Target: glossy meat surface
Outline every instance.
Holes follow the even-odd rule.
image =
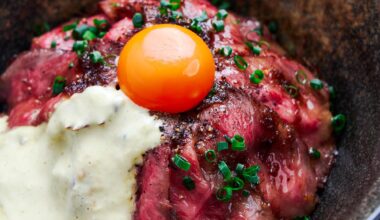
[[[183,0],[179,10],[183,15],[182,19],[173,20],[166,16],[161,16],[158,7],[160,1],[124,0],[105,0],[100,3],[101,14],[88,18],[83,18],[78,23],[91,25],[94,19],[105,19],[110,23],[110,28],[103,38],[91,41],[83,56],[78,56],[71,50],[74,40],[70,38],[71,32],[64,32],[61,26],[33,40],[32,49],[18,56],[0,79],[0,98],[8,104],[9,122],[11,127],[26,125],[36,125],[47,120],[57,102],[92,85],[117,85],[115,61],[124,44],[136,33],[140,30],[133,27],[132,18],[135,12],[141,12],[147,25],[162,23],[174,23],[190,28],[191,19],[201,15],[204,10],[210,19],[202,24],[202,30],[199,34],[213,51],[217,68],[214,92],[199,106],[190,112],[179,115],[172,115],[153,113],[166,122],[162,129],[165,134],[164,143],[146,155],[144,163],[140,169],[135,219],[288,219],[309,214],[313,209],[318,199],[315,191],[324,184],[334,159],[335,144],[332,138],[331,115],[329,108],[329,96],[326,82],[323,90],[315,91],[308,84],[302,85],[295,76],[297,71],[303,71],[308,81],[315,77],[307,68],[285,56],[285,52],[273,41],[270,32],[253,18],[243,18],[230,12],[225,21],[225,31],[215,32],[211,22],[218,10],[205,0]],[[236,192],[230,202],[217,201],[215,191],[224,184],[222,175],[218,171],[217,164],[205,161],[204,154],[207,149],[216,149],[217,142],[224,141],[224,135],[231,137],[236,134],[243,136],[246,142],[247,150],[243,152],[218,153],[218,159],[226,161],[232,169],[240,162],[247,166],[260,165],[260,184],[256,186],[244,186],[250,193],[246,198]],[[191,163],[191,171],[185,172],[175,167],[169,158],[178,152]],[[53,97],[52,88],[54,78],[59,75],[67,78],[64,93]],[[109,65],[92,64],[88,55],[93,49],[101,52]],[[264,80],[259,84],[250,83],[249,75],[257,69],[264,71]],[[239,70],[234,61],[234,55],[242,56],[248,63],[247,70]],[[187,175],[195,181],[195,189],[190,191],[183,186],[182,180]],[[260,43],[262,51],[259,55],[254,55],[245,42]],[[222,56],[219,51],[224,46],[231,46],[234,53],[229,57]],[[321,159],[312,159],[308,152],[311,147],[318,149],[321,153]],[[298,96],[292,96],[286,88],[297,86]],[[56,48],[51,48],[51,41],[57,42]]]

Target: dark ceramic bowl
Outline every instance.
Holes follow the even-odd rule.
[[[348,125],[346,130],[338,139],[339,156],[330,176],[325,189],[321,194],[321,201],[312,218],[323,220],[375,219],[380,211],[380,58],[380,0],[288,0],[269,1],[263,0],[235,0],[234,9],[242,13],[254,15],[265,23],[273,21],[278,22],[278,31],[279,41],[292,55],[318,73],[324,79],[334,86],[338,92],[338,97],[333,106],[333,111],[345,113],[348,118]],[[27,49],[33,36],[34,29],[46,21],[53,25],[73,17],[95,10],[97,0],[67,0],[63,1],[43,0],[0,0],[0,7],[0,73],[11,60],[13,55]]]

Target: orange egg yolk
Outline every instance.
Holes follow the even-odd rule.
[[[120,87],[125,94],[138,105],[154,111],[173,113],[185,112],[197,106],[207,95],[213,86],[215,74],[215,65],[211,51],[203,40],[197,35],[191,31],[181,26],[170,24],[163,24],[153,26],[145,29],[138,33],[130,39],[123,49],[119,58],[118,69],[118,79]]]

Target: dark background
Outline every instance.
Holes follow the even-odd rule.
[[[338,96],[333,106],[333,112],[346,114],[348,118],[348,125],[346,130],[338,139],[339,155],[324,192],[321,192],[321,202],[314,214],[313,219],[327,220],[332,219],[366,219],[380,204],[380,47],[380,0],[249,0],[245,1],[237,0],[232,4],[235,11],[256,16],[265,23],[274,22],[278,23],[278,41],[288,50],[289,54],[308,66],[336,88]],[[36,29],[43,27],[44,21],[53,26],[74,16],[79,16],[97,9],[96,0],[0,0],[0,72],[4,71],[14,55],[29,48],[30,42]]]

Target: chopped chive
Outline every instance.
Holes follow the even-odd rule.
[[[344,128],[346,124],[346,116],[342,114],[337,114],[339,115],[335,115],[332,119],[332,126],[335,132],[341,132]]]
[[[290,85],[285,85],[283,86],[285,90],[292,98],[296,98],[299,94],[299,90],[296,86],[289,84]]]
[[[235,171],[238,175],[242,175],[243,171],[244,171],[245,167],[243,164],[239,163],[238,163],[235,169]]]
[[[307,216],[303,216],[301,217],[296,217],[292,219],[294,220],[311,220],[311,218]]]
[[[95,39],[96,38],[98,37],[92,32],[93,31],[87,30],[83,35],[83,39],[86,40],[90,41]]]
[[[259,36],[263,36],[263,28],[262,27],[258,27],[254,29],[253,32],[257,33]]]
[[[224,150],[228,150],[228,143],[226,142],[218,142],[217,145],[217,149],[219,152]]]
[[[85,50],[88,46],[88,42],[86,41],[75,41],[73,45],[73,51],[77,53],[79,56],[82,55]]]
[[[211,162],[210,163],[215,161],[216,159],[216,154],[214,150],[207,150],[205,153],[205,157],[207,162]]]
[[[314,159],[319,159],[321,156],[320,152],[316,149],[311,147],[310,149],[309,147],[309,155]]]
[[[180,8],[181,4],[181,0],[171,0],[169,1],[170,3],[170,9],[176,11],[174,10],[178,10]]]
[[[261,51],[261,47],[259,46],[254,46],[251,42],[247,42],[245,43],[247,47],[251,50],[254,55],[260,55]]]
[[[188,171],[190,169],[191,165],[185,158],[177,154],[173,157],[172,158],[172,162],[179,168],[185,171]]]
[[[333,86],[329,86],[328,88],[330,97],[330,100],[332,100],[336,98],[336,94],[335,90]]]
[[[239,135],[236,135],[231,139],[232,143],[232,150],[237,151],[244,151],[245,149],[245,141],[243,137]]]
[[[237,191],[242,189],[244,188],[244,184],[245,185],[243,180],[237,177],[234,177],[232,178],[228,181],[229,185],[233,191]]]
[[[212,24],[214,28],[216,31],[217,32],[225,31],[224,30],[224,21],[220,20],[214,20]]]
[[[72,62],[70,62],[69,67],[69,69],[72,69],[74,67],[74,63]]]
[[[76,28],[78,24],[79,23],[75,22],[74,23],[63,26],[63,31],[66,32],[72,30]]]
[[[174,21],[179,19],[183,17],[183,16],[181,12],[173,11],[171,15],[171,19],[174,20]]]
[[[226,46],[226,47],[221,48],[220,53],[225,57],[229,57],[232,53],[232,48],[230,46]]]
[[[229,168],[225,162],[223,161],[221,161],[218,165],[218,167],[223,176],[225,180],[227,180],[231,178],[231,172]]]
[[[100,30],[106,30],[108,28],[109,24],[107,20],[103,19],[94,19],[93,21],[96,28]]]
[[[248,197],[250,194],[251,193],[247,190],[243,190],[242,193],[242,194],[244,197]]]
[[[268,24],[268,28],[271,33],[276,33],[278,30],[278,25],[276,21],[272,21]]]
[[[223,1],[219,6],[218,8],[221,9],[227,9],[231,7],[231,3],[227,1]]]
[[[93,62],[91,63],[97,64],[99,63],[104,64],[104,62],[105,62],[103,57],[99,51],[94,51],[89,54],[90,60]]]
[[[324,86],[322,81],[318,79],[313,79],[310,81],[310,85],[312,89],[317,90],[321,90]]]
[[[132,20],[133,22],[134,27],[136,28],[140,28],[142,27],[144,23],[143,16],[141,13],[135,13]]]
[[[303,84],[301,85],[305,85],[307,82],[307,77],[304,71],[302,70],[298,70],[297,72],[296,70],[295,77],[298,83]]]
[[[228,13],[225,9],[220,9],[217,13],[216,15],[219,20],[224,20],[226,17],[227,19]]]
[[[183,181],[182,181],[184,186],[185,186],[186,189],[191,190],[195,189],[195,184],[191,177],[187,176],[186,175],[183,179]]]
[[[206,11],[202,11],[202,14],[194,19],[195,20],[198,22],[203,22],[209,19],[209,18]]]
[[[238,68],[242,70],[246,70],[248,66],[248,64],[243,57],[242,57],[238,55],[237,55],[235,56],[234,57],[234,61]]]
[[[225,140],[229,143],[231,144],[232,143],[231,138],[226,135],[224,135]]]
[[[190,25],[190,29],[197,33],[201,33],[202,32],[202,28],[197,20],[193,20]]]
[[[34,34],[35,36],[39,36],[49,31],[51,30],[49,29],[51,29],[49,24],[46,22],[42,22],[44,23],[35,26],[34,29]]]
[[[260,168],[258,165],[254,165],[254,166],[249,167],[244,170],[242,175],[246,181],[250,182],[252,184],[256,185],[260,183],[260,179],[258,175]]]
[[[81,40],[84,34],[88,29],[89,31],[89,26],[85,25],[79,25],[81,26],[76,26],[72,33],[73,38],[76,40]]]
[[[64,77],[60,76],[56,76],[55,81],[54,79],[53,90],[52,88],[53,92],[53,96],[54,94],[55,96],[63,92],[64,88],[66,84],[66,79]]]
[[[52,41],[50,46],[52,49],[56,48],[57,44],[55,40],[53,41]]]
[[[220,188],[216,193],[216,196],[217,200],[225,202],[229,202],[227,201],[231,200],[232,196],[232,191],[231,187],[222,187],[224,188]]]
[[[255,72],[251,74],[250,77],[250,81],[255,84],[257,84],[261,83],[261,82],[264,78],[264,74],[262,70],[258,69],[254,71]]]
[[[98,34],[98,38],[102,38],[108,33],[106,32],[101,32]]]

